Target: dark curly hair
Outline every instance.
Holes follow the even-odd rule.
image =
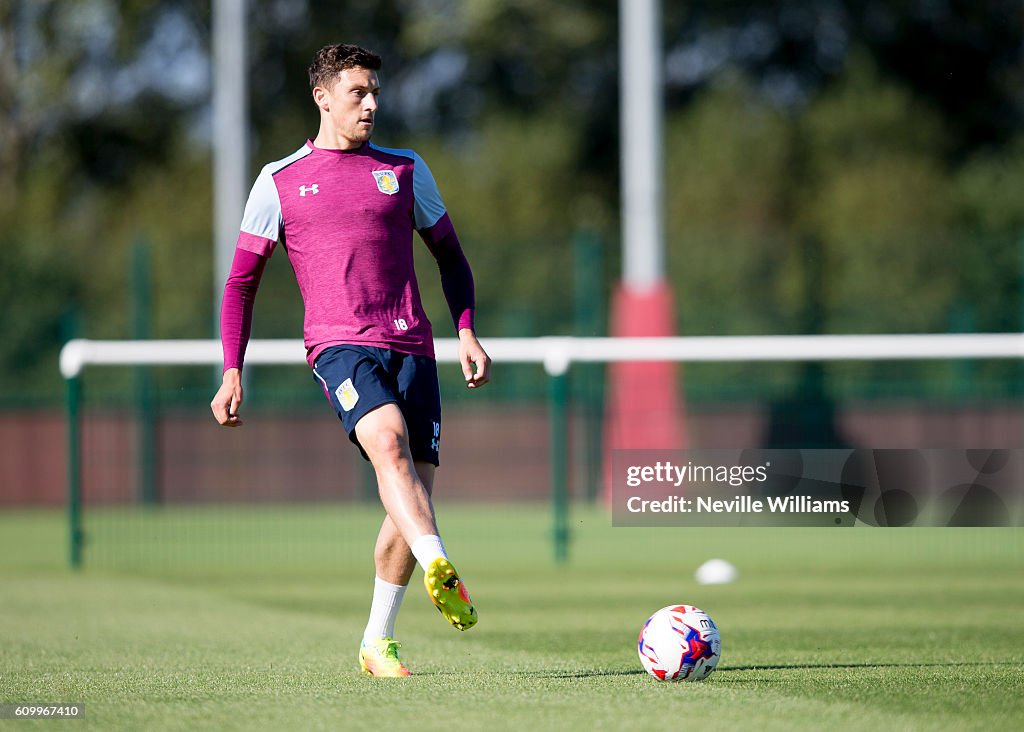
[[[380,70],[382,62],[379,56],[368,50],[358,46],[347,44],[333,44],[321,48],[316,55],[308,70],[310,85],[311,90],[318,86],[325,87],[331,79],[344,70],[357,67],[373,70]]]

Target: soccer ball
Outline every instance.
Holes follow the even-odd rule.
[[[687,605],[674,605],[660,609],[647,620],[640,632],[638,639],[638,653],[643,668],[654,677],[662,681],[695,681],[704,679],[714,671],[721,657],[721,641],[717,626],[708,614],[696,607]]]

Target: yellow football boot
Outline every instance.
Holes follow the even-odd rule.
[[[410,670],[398,659],[398,650],[401,644],[389,637],[377,640],[369,641],[364,640],[359,650],[359,661],[361,669],[367,674],[374,677],[393,678],[410,676]]]
[[[438,557],[425,572],[424,585],[431,600],[444,617],[456,628],[465,631],[477,623],[478,617],[467,589],[449,560],[443,557]]]

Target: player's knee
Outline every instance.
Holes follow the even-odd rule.
[[[367,440],[363,441],[363,446],[370,456],[378,461],[393,462],[404,459],[408,452],[408,441],[405,435],[393,430],[379,430],[370,435]]]

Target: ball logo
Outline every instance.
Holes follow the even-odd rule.
[[[380,170],[376,171],[371,171],[374,177],[379,191],[388,195],[395,195],[399,190],[399,185],[397,177],[393,170]]]

